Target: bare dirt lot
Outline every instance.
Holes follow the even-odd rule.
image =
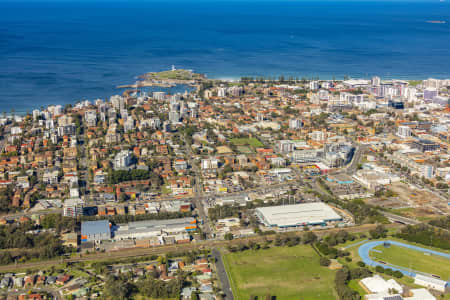
[[[397,182],[388,186],[387,188],[396,194],[390,198],[385,197],[370,199],[366,202],[373,205],[378,205],[383,207],[392,209],[392,212],[405,216],[421,220],[426,220],[442,216],[443,214],[450,213],[447,202],[431,192],[423,189],[419,189],[401,182]]]

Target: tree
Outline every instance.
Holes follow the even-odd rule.
[[[449,188],[448,184],[441,182],[440,182],[436,184],[436,188],[439,189],[447,189]]]
[[[312,232],[310,231],[306,233],[303,236],[303,243],[305,244],[309,244],[313,243],[317,240],[317,236]]]
[[[325,257],[320,257],[320,261],[319,262],[321,266],[329,266],[331,264],[331,260]]]
[[[282,241],[280,236],[277,235],[275,239],[274,245],[276,246],[280,246],[282,245]]]
[[[198,291],[194,291],[191,293],[190,300],[197,300],[199,299],[199,295]]]
[[[117,300],[128,299],[132,291],[132,286],[128,283],[126,279],[122,277],[118,277],[110,276],[106,282],[104,286],[104,293],[111,299]]]
[[[355,291],[350,288],[347,284],[348,282],[351,278],[350,273],[350,269],[349,271],[348,267],[343,267],[343,268],[337,271],[335,275],[335,285],[336,291],[339,296],[340,299],[359,300],[360,298],[359,294]]]
[[[223,171],[224,174],[231,173],[233,171],[232,167],[228,164],[226,164]]]
[[[428,226],[424,224],[419,224],[414,226],[409,225],[401,229],[400,233],[397,233],[396,236],[397,237],[413,242],[419,243],[425,245],[432,246],[448,250],[450,247],[450,233],[445,230],[438,230],[434,228]]]
[[[392,275],[397,278],[402,278],[403,277],[403,273],[397,270],[398,271],[394,271]]]
[[[383,225],[379,225],[373,230],[369,231],[370,236],[374,239],[385,238],[387,235],[387,231]]]
[[[224,236],[225,240],[232,240],[233,238],[233,234],[231,233],[226,233]]]

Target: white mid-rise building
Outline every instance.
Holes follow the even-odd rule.
[[[296,119],[292,119],[290,120],[289,121],[289,128],[293,130],[296,130],[302,128],[303,124],[302,120]]]
[[[324,141],[326,137],[326,133],[322,131],[312,131],[314,132],[310,133],[310,138],[314,141],[319,141],[317,142]]]
[[[324,101],[329,99],[329,94],[328,90],[322,89],[320,91],[319,89],[318,96],[319,100],[320,100]]]
[[[114,167],[115,169],[119,169],[126,168],[130,166],[132,161],[132,156],[130,151],[126,150],[123,150],[117,154],[114,159]]]
[[[380,86],[381,82],[381,81],[380,77],[376,76],[372,77],[371,81],[371,85],[374,86]]]
[[[118,111],[120,111],[124,109],[125,107],[125,102],[123,97],[119,95],[113,95],[115,96],[111,96],[110,99],[111,105]]]
[[[310,81],[309,86],[310,84],[310,90],[317,90],[319,89],[319,85],[318,81]]]
[[[222,87],[218,89],[218,97],[225,97],[226,95],[226,89]]]
[[[176,111],[170,111],[169,114],[169,121],[173,124],[179,123],[180,119],[180,114]]]
[[[407,126],[399,126],[397,130],[397,134],[398,136],[403,138],[407,138],[411,137],[411,128]]]
[[[434,97],[438,96],[438,90],[434,88],[429,88],[424,90],[424,100],[429,101],[431,101]]]
[[[166,96],[166,93],[164,92],[153,92],[152,97],[153,95],[153,99],[160,101],[164,100]]]
[[[201,163],[201,167],[203,170],[212,169],[217,169],[218,167],[218,160],[215,158],[212,158],[208,159],[202,159]]]
[[[293,151],[294,149],[294,142],[293,142],[289,140],[282,140],[278,141],[278,151],[282,153],[288,153]]]

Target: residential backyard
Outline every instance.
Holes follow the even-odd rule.
[[[224,261],[233,291],[236,300],[245,300],[250,299],[250,295],[264,297],[268,295],[274,296],[278,299],[301,299],[305,300],[336,299],[334,288],[334,276],[335,272],[327,267],[323,267],[319,265],[319,255],[308,245],[301,245],[293,247],[275,247],[263,250],[248,250],[243,252],[229,253],[224,255]]]

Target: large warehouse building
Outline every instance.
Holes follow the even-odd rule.
[[[96,221],[90,221],[82,222],[81,227],[81,242],[98,242],[110,239],[111,235],[110,224],[108,220],[100,220]]]
[[[263,224],[270,227],[278,227],[282,228],[303,226],[310,225],[320,225],[324,226],[331,222],[342,221],[342,217],[335,212],[331,207],[321,202],[317,202],[313,203],[307,203],[291,205],[276,206],[256,208],[256,213]]]
[[[164,220],[151,220],[143,221],[131,222],[127,224],[120,225],[118,229],[114,233],[114,237],[116,240],[133,239],[144,239],[162,235],[163,234],[176,234],[189,232],[194,231],[197,229],[196,219],[190,217],[185,218],[174,219]]]

